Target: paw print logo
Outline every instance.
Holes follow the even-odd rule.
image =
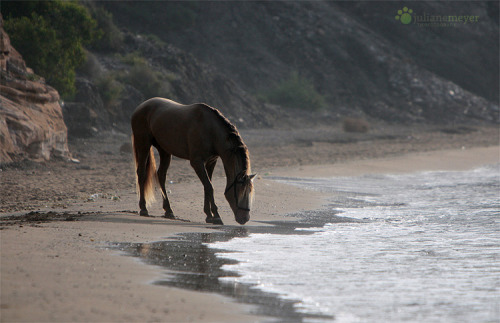
[[[411,22],[412,18],[411,14],[413,13],[413,10],[408,8],[409,7],[405,7],[401,10],[398,10],[395,19],[400,21],[403,24],[408,24]]]

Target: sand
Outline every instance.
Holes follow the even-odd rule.
[[[211,231],[213,227],[203,223],[202,203],[181,203],[173,197],[172,202],[177,212],[186,222],[156,218],[140,217],[130,212],[112,210],[133,209],[136,201],[135,193],[121,197],[121,201],[104,200],[88,203],[100,213],[81,216],[75,221],[56,221],[45,223],[17,223],[1,230],[1,291],[2,321],[71,321],[75,322],[90,321],[144,322],[148,321],[179,322],[194,321],[223,322],[254,321],[262,319],[246,315],[251,309],[214,294],[199,293],[148,284],[162,277],[162,269],[144,265],[107,248],[109,242],[149,242],[161,240],[176,233]],[[262,179],[257,186],[261,195],[254,211],[254,220],[246,225],[261,225],[255,220],[269,220],[278,219],[279,215],[303,209],[313,209],[321,206],[321,196]],[[178,191],[185,199],[199,200],[198,182],[182,184]],[[227,225],[238,225],[224,207],[221,215]],[[161,210],[157,207],[151,210],[152,214],[161,215]],[[75,214],[70,207],[60,211]],[[218,186],[224,183],[218,179]]]
[[[348,176],[359,176],[369,174],[395,174],[424,171],[460,171],[467,170],[484,165],[494,164],[500,162],[500,151],[499,146],[493,146],[491,147],[476,147],[465,149],[457,149],[441,150],[429,152],[409,153],[403,156],[362,160],[358,160],[330,165],[309,165],[297,167],[279,168],[274,171],[275,176],[289,176],[290,173],[298,173],[302,177],[325,177]]]
[[[212,293],[201,293],[151,284],[162,277],[165,269],[143,264],[131,257],[123,256],[108,246],[114,242],[145,242],[160,241],[179,233],[214,231],[214,227],[204,223],[202,211],[202,187],[184,161],[173,160],[169,187],[172,206],[179,220],[169,220],[158,217],[162,214],[159,200],[150,210],[151,218],[139,217],[129,155],[116,153],[127,137],[118,135],[105,139],[72,142],[72,150],[81,163],[53,162],[40,165],[27,163],[2,168],[1,241],[1,322],[54,322],[143,322],[150,321],[173,322],[201,321],[208,322],[242,322],[261,321],[267,318],[252,315],[252,306],[235,303],[232,299]],[[242,132],[251,152],[254,169],[260,174],[255,182],[256,198],[251,220],[246,226],[266,225],[258,221],[293,219],[284,215],[301,211],[319,209],[326,203],[326,195],[274,182],[269,176],[315,177],[353,176],[371,173],[394,173],[433,170],[464,170],[500,161],[497,127],[482,127],[466,133],[421,132],[413,129],[411,135],[394,136],[389,139],[383,136],[370,140],[357,134],[351,136],[351,142],[340,143],[336,140],[325,141],[321,136],[311,140],[307,131],[302,135],[308,139],[288,141],[291,132],[276,143],[263,143],[259,138],[262,132]],[[238,226],[222,196],[225,183],[222,168],[219,164],[214,175],[216,198],[225,225]],[[33,221],[23,221],[31,210]],[[41,221],[48,211],[52,221]]]

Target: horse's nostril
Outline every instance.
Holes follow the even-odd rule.
[[[244,224],[249,221],[250,218],[249,211],[245,210],[238,210],[238,211],[235,216],[235,219],[238,223],[243,225]]]
[[[243,219],[238,219],[236,220],[239,224],[244,225],[247,221],[248,223],[248,219],[245,219],[241,218]]]

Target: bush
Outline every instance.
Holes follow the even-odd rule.
[[[44,76],[48,79],[48,67],[57,65],[58,59],[58,51],[61,45],[56,32],[44,18],[34,13],[27,17],[22,17],[5,21],[5,29],[10,35],[11,41],[13,45],[23,56],[29,67],[33,68],[35,72]],[[33,54],[38,52],[38,56]]]
[[[161,38],[154,34],[148,34],[144,35],[151,43],[157,47],[158,47],[162,48],[167,46],[167,45]]]
[[[136,53],[126,55],[122,59],[123,62],[131,66],[127,72],[121,74],[119,77],[121,81],[131,85],[137,89],[147,98],[159,96],[166,97],[171,97],[171,93],[170,82],[175,78],[170,74],[163,74],[155,70],[150,66],[145,58]]]
[[[112,14],[107,11],[102,7],[98,6],[95,2],[89,1],[83,3],[88,9],[92,17],[96,20],[98,29],[101,33],[101,37],[92,44],[92,48],[99,50],[119,50],[123,45],[123,41],[124,37],[122,32],[119,29],[114,23]]]
[[[117,103],[122,95],[124,88],[123,84],[116,80],[116,77],[112,74],[108,74],[103,76],[98,79],[96,84],[100,95],[104,103],[107,107],[111,106]]]
[[[11,39],[12,44],[23,56],[28,66],[34,69],[36,73],[44,77],[50,85],[54,86],[61,94],[65,98],[71,97],[75,92],[75,70],[85,59],[84,45],[88,44],[97,36],[96,23],[90,16],[85,8],[75,2],[69,1],[11,1],[2,1],[2,13],[5,19],[4,27]]]
[[[146,59],[137,52],[135,52],[122,56],[118,55],[121,61],[122,62],[128,65],[135,66],[142,65],[140,66],[145,66],[148,64]]]
[[[316,91],[312,83],[307,79],[299,76],[298,72],[292,72],[288,79],[282,81],[271,89],[261,94],[259,97],[265,101],[287,107],[299,109],[314,110],[322,109],[325,105],[325,100],[323,96]]]

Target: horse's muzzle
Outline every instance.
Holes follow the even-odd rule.
[[[235,219],[238,223],[242,225],[249,221],[250,217],[250,213],[248,210],[244,210],[238,209],[235,215]]]

